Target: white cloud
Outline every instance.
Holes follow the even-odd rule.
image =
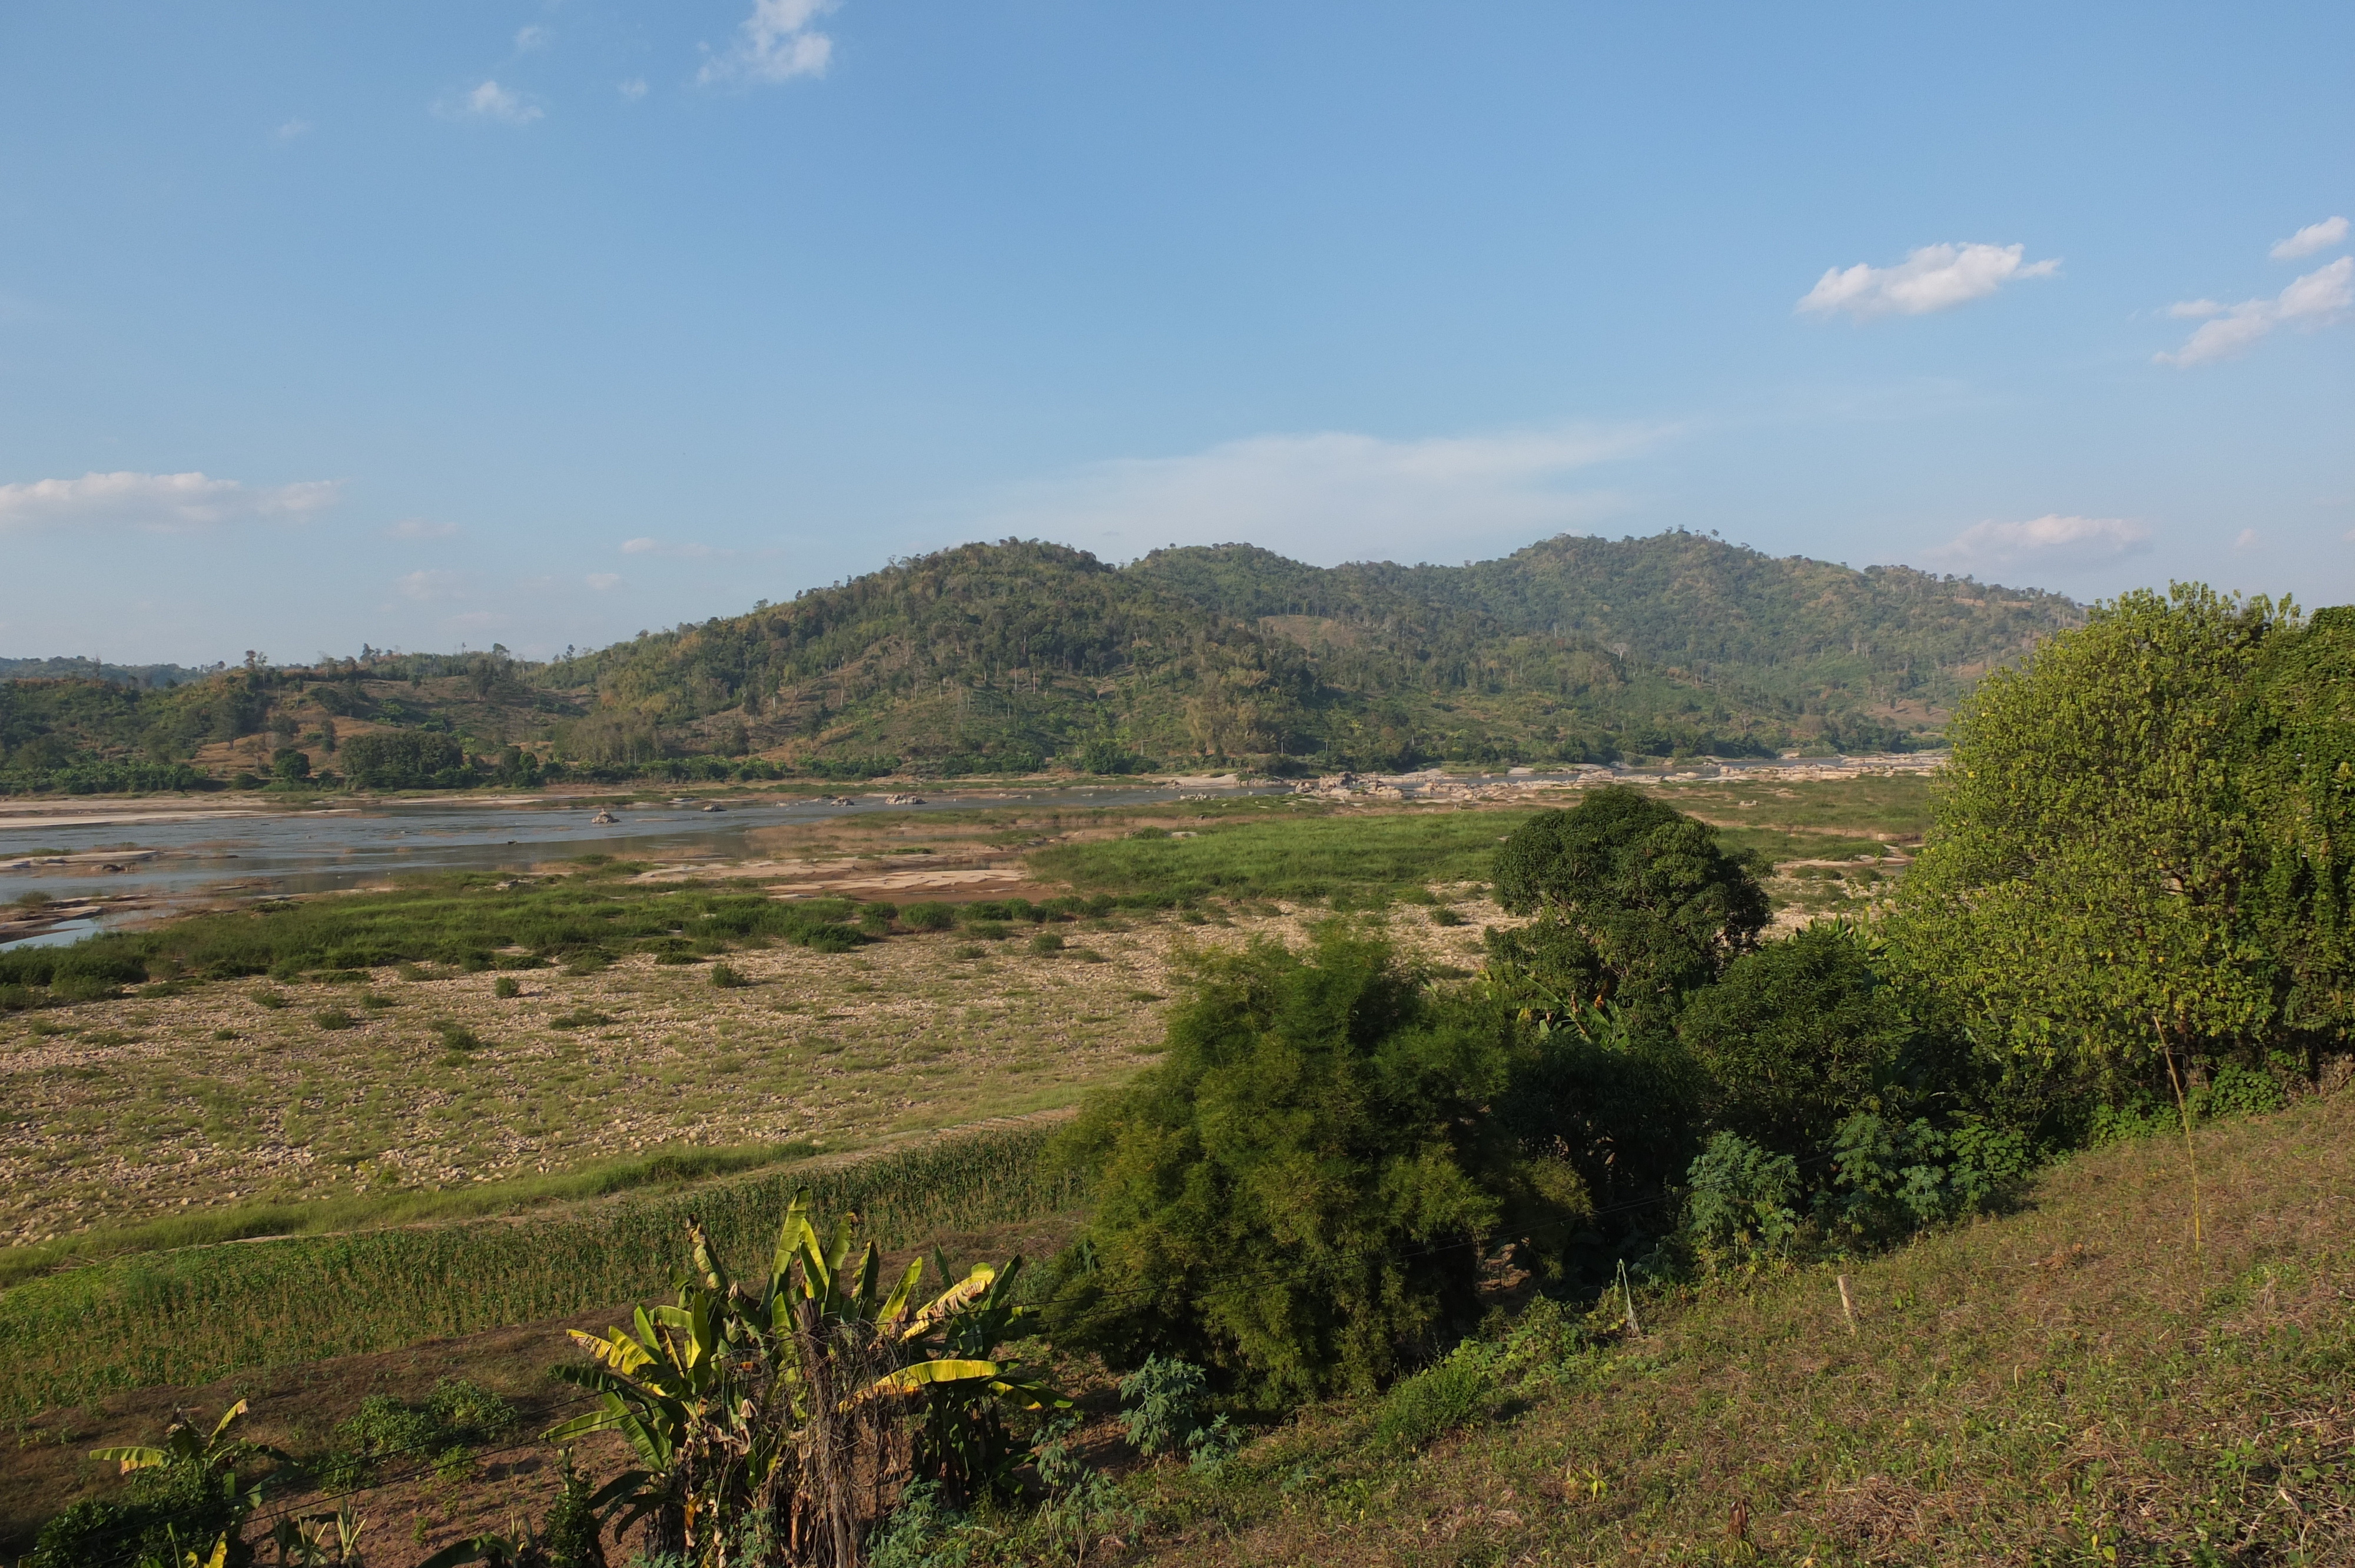
[[[752,11],[740,26],[736,44],[727,54],[706,62],[697,79],[704,84],[730,80],[779,83],[797,77],[824,75],[831,61],[832,40],[811,26],[819,17],[835,9],[839,0],[753,0]]]
[[[2350,229],[2349,219],[2342,216],[2335,216],[2321,222],[2305,227],[2290,237],[2275,244],[2269,252],[2272,259],[2278,260],[2298,260],[2337,246],[2347,238]]]
[[[2024,247],[1942,243],[1915,249],[1902,263],[1881,269],[1860,263],[1846,269],[1829,268],[1796,307],[1799,312],[1825,313],[1846,312],[1859,320],[1886,315],[1918,315],[1948,309],[1991,294],[2011,281],[2056,275],[2060,263],[2057,258],[2023,265]]]
[[[1100,553],[1120,559],[1172,543],[1248,541],[1318,565],[1368,559],[1453,560],[1590,525],[1623,504],[1614,493],[1568,488],[1572,476],[1594,465],[1636,455],[1671,433],[1661,428],[1575,427],[1412,440],[1390,440],[1351,432],[1255,437],[1181,457],[1112,461],[1017,490],[986,512],[969,536],[999,536],[1008,532],[1093,541]]]
[[[386,536],[397,539],[410,540],[435,539],[453,537],[460,532],[456,524],[417,518],[398,521],[384,530]]]
[[[153,531],[179,531],[228,523],[281,519],[301,519],[335,503],[341,482],[315,481],[276,486],[253,486],[197,472],[165,474],[123,471],[0,485],[0,530],[53,525],[133,526]]]
[[[646,96],[649,90],[644,78],[632,78],[617,84],[617,91],[625,101],[635,101]]]
[[[296,140],[308,134],[313,129],[312,124],[306,121],[298,118],[288,120],[278,126],[272,133],[274,138],[282,142]]]
[[[486,79],[453,101],[438,106],[436,111],[445,118],[485,120],[514,124],[527,124],[544,116],[542,109],[516,91],[502,87],[494,79]]]
[[[2234,549],[2239,550],[2247,550],[2256,547],[2260,542],[2260,535],[2254,527],[2245,527],[2237,534],[2234,542]]]
[[[434,569],[412,571],[396,580],[395,589],[406,598],[421,602],[464,598],[462,576],[455,571]]]
[[[2051,567],[2094,565],[2149,548],[2150,530],[2146,524],[2125,519],[2049,514],[2023,522],[1983,521],[1968,528],[1947,544],[1931,552],[1932,558],[1940,564],[1970,571],[1998,569],[2024,563]]]
[[[709,545],[688,542],[668,542],[643,536],[625,541],[621,547],[623,553],[633,555],[654,555],[688,558],[702,558],[733,553],[717,550]]]
[[[619,574],[608,573],[588,574],[583,579],[586,585],[593,590],[602,592],[613,588],[623,580]]]
[[[2170,306],[2170,315],[2208,317],[2178,352],[2157,354],[2156,361],[2185,367],[2241,355],[2280,325],[2294,325],[2311,332],[2332,323],[2355,305],[2355,258],[2343,258],[2296,279],[2273,299],[2254,299],[2224,308],[2206,299]]]
[[[547,26],[539,25],[528,25],[520,28],[515,36],[514,44],[517,52],[534,52],[549,47],[553,39],[553,31]]]

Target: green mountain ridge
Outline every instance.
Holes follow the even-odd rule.
[[[309,765],[335,766],[336,736],[438,731],[449,740],[391,745],[412,767],[357,770],[374,782],[461,782],[470,770],[526,782],[559,764],[573,777],[805,771],[833,776],[1028,772],[1052,764],[1097,770],[1206,764],[1290,772],[1448,761],[1491,765],[1678,756],[1899,748],[1932,739],[1975,677],[2084,616],[2070,599],[1894,567],[1852,568],[1678,533],[1614,541],[1567,535],[1467,567],[1308,566],[1246,544],[1165,549],[1119,567],[1063,545],[1016,540],[947,548],[834,586],[540,665],[506,656],[378,654],[309,667],[231,669],[165,692],[71,679],[0,683],[0,784],[11,788],[158,788],[151,769],[166,765],[224,778],[302,748]]]

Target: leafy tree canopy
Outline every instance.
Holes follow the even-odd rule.
[[[1927,1098],[1957,1065],[1936,1032],[1923,1028],[1901,993],[1882,978],[1870,940],[1852,927],[1821,921],[1781,941],[1771,942],[1733,960],[1720,982],[1695,993],[1678,1017],[1678,1031],[1707,1075],[1708,1121],[1770,1150],[1805,1158],[1815,1153],[1832,1128],[1848,1116],[1863,1111],[1896,1113]]]
[[[2055,638],[2019,668],[1990,676],[1965,711],[1930,842],[1902,885],[1897,933],[1908,963],[1966,1010],[1981,1044],[2070,1078],[2145,1075],[2168,1054],[2222,1058],[2345,1035],[2345,851],[2350,781],[2350,630],[2342,613],[2303,624],[2293,606],[2179,584],[2166,596],[2139,591],[2097,608],[2087,627]]]
[[[1473,996],[1433,991],[1386,946],[1332,923],[1305,955],[1269,942],[1203,960],[1199,994],[1172,1018],[1166,1060],[1131,1088],[1092,1107],[1072,1133],[1074,1153],[1100,1170],[1097,1213],[1082,1243],[1064,1256],[1050,1316],[1060,1341],[1094,1350],[1124,1369],[1160,1352],[1213,1367],[1247,1395],[1273,1404],[1376,1384],[1444,1332],[1474,1320],[1478,1261],[1493,1241],[1522,1236],[1556,1252],[1590,1210],[1584,1187],[1566,1162],[1510,1135],[1492,1112],[1529,1064],[1529,1049],[1508,1014]]]
[[[1680,994],[1716,978],[1727,962],[1753,945],[1769,914],[1767,899],[1744,859],[1721,848],[1714,829],[1635,789],[1613,786],[1591,790],[1576,808],[1540,814],[1518,829],[1498,851],[1495,874],[1497,899],[1508,911],[1540,917],[1528,951],[1560,974],[1580,976],[1582,949],[1592,949],[1592,969],[1606,993],[1630,1002]]]

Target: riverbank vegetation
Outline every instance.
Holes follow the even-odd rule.
[[[1760,853],[1655,792],[1602,786],[1560,811],[1436,814],[1385,823],[1353,858],[1324,820],[1234,821],[1194,839],[1108,838],[1042,849],[1079,892],[969,909],[955,935],[890,937],[911,921],[831,919],[901,952],[984,953],[1024,922],[1064,941],[1023,945],[1043,965],[1123,936],[1122,888],[1192,879],[1168,927],[1223,935],[1170,956],[1154,1063],[1103,1077],[1072,1126],[1024,1158],[1021,1202],[1087,1203],[1028,1299],[985,1291],[937,1328],[992,1368],[1028,1305],[1028,1403],[928,1404],[836,1445],[837,1393],[776,1401],[693,1349],[727,1291],[715,1250],[699,1251],[679,1302],[598,1354],[686,1380],[634,1413],[636,1479],[605,1495],[624,1526],[630,1498],[702,1488],[655,1417],[709,1436],[757,1408],[778,1418],[711,1451],[779,1444],[805,1480],[835,1452],[875,1494],[811,1537],[773,1494],[712,1490],[698,1562],[968,1564],[1156,1555],[1202,1562],[1762,1557],[1935,1560],[1988,1545],[2019,1561],[2335,1561],[2355,1538],[2342,1382],[2349,1350],[2346,1119],[2354,968],[2344,844],[2355,841],[2355,611],[2316,615],[2186,589],[2126,598],[1987,684],[1963,715],[1928,836],[1882,919],[1778,925]],[[785,1376],[775,1313],[737,1333],[746,1376]],[[150,1266],[128,1259],[11,1290],[69,1316],[80,1282]],[[438,1263],[371,1277],[384,1308],[466,1270]],[[157,1261],[196,1280],[233,1275],[212,1247]],[[555,1284],[529,1286],[505,1310],[559,1312]],[[863,1323],[885,1297],[868,1268],[845,1310]],[[336,1241],[267,1243],[286,1258]]]

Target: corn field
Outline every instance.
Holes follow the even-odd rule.
[[[795,1168],[662,1195],[621,1199],[557,1216],[208,1246],[128,1258],[32,1280],[0,1296],[0,1333],[19,1347],[19,1372],[0,1412],[16,1419],[123,1388],[203,1383],[240,1370],[389,1350],[432,1339],[543,1320],[668,1292],[689,1216],[700,1221],[718,1249],[738,1256],[764,1255],[795,1190],[805,1189],[826,1213],[859,1214],[863,1231],[888,1249],[902,1248],[937,1232],[1019,1222],[1067,1209],[1082,1196],[1078,1179],[1047,1158],[1048,1128],[978,1132],[817,1172]]]

